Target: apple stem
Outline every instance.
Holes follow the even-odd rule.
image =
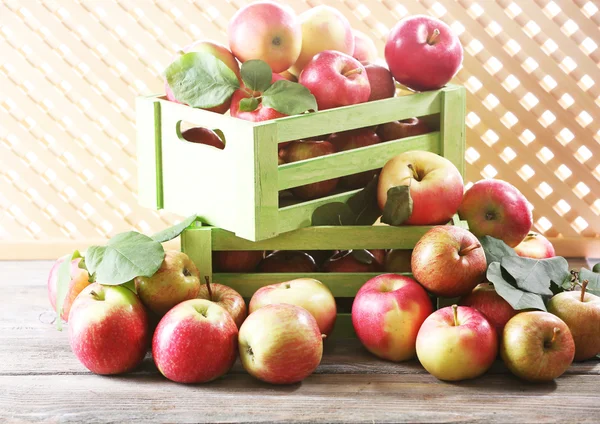
[[[182,50],[178,50],[177,53],[178,54],[181,56],[182,56],[186,53]]]
[[[481,244],[477,243],[472,245],[471,245],[459,251],[459,255],[462,256],[463,256],[472,251],[476,249],[481,247]]]
[[[582,283],[581,288],[581,292],[580,301],[583,302],[584,302],[585,295],[586,293],[586,289],[589,282],[588,280],[584,280]]]
[[[93,290],[91,292],[90,290],[90,295],[96,300],[102,300],[99,294],[97,293]]]
[[[458,317],[458,305],[456,304],[454,304],[452,305],[453,313],[454,326],[459,326]]]
[[[428,38],[427,40],[427,44],[432,45],[436,44],[436,41],[440,33],[439,29],[435,28],[432,33]]]
[[[323,340],[327,338],[327,335],[325,334],[321,334],[321,336]]]
[[[348,77],[355,74],[360,74],[363,72],[363,68],[355,68],[351,70],[344,73],[343,74],[344,77]]]
[[[550,339],[550,344],[553,344],[555,341],[557,337],[560,332],[560,329],[558,327],[554,327],[553,332],[553,336],[551,340]]]
[[[210,278],[207,276],[205,276],[205,280],[207,288],[209,299],[211,302],[212,300],[212,292],[210,284]]]
[[[412,164],[407,164],[408,167],[411,171],[414,179],[418,181],[419,181],[419,176],[417,172]],[[410,180],[409,182],[409,187],[410,185]]]

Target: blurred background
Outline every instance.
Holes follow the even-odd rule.
[[[227,23],[236,10],[250,2],[241,0],[0,0],[0,259],[53,258],[78,248],[100,243],[116,233],[132,228],[148,234],[164,228],[180,218],[167,213],[138,207],[134,97],[164,92],[161,74],[176,50],[198,39],[209,38],[225,44]],[[467,183],[490,177],[503,179],[518,187],[532,204],[535,229],[553,240],[559,255],[600,257],[600,2],[585,0],[479,0],[283,0],[299,13],[318,4],[328,4],[340,10],[355,28],[373,37],[382,56],[387,33],[401,17],[411,14],[430,14],[448,23],[459,35],[465,50],[464,63],[454,82],[467,86]]]

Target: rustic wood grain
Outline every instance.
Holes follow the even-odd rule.
[[[0,328],[0,423],[43,422],[232,422],[236,421],[279,422],[286,420],[305,422],[466,422],[478,421],[497,422],[597,422],[600,415],[600,360],[573,364],[564,376],[551,384],[537,385],[523,383],[508,373],[499,360],[486,375],[479,379],[457,383],[444,383],[427,374],[417,361],[396,364],[380,360],[369,354],[354,340],[339,340],[326,345],[322,363],[315,373],[301,384],[279,387],[258,382],[245,373],[238,362],[227,376],[210,384],[189,386],[169,382],[158,373],[149,354],[139,368],[125,376],[105,377],[91,375],[70,352],[67,331],[57,332],[52,324],[54,317],[47,300],[46,278],[51,262],[34,261],[30,262],[0,262],[1,313]]]

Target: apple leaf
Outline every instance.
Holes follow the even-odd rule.
[[[355,225],[372,225],[381,214],[377,201],[377,194],[378,176],[375,176],[367,185],[365,188],[358,192],[348,199],[347,204],[355,215]]]
[[[59,266],[58,271],[56,293],[56,302],[55,304],[57,317],[56,318],[56,326],[57,330],[62,331],[62,316],[64,301],[66,297],[69,284],[71,280],[71,263],[73,259],[82,258],[80,252],[76,250],[70,255],[66,255],[63,262]]]
[[[487,235],[480,238],[478,238],[484,250],[488,266],[493,262],[500,262],[503,257],[508,256],[518,256],[514,249],[509,246],[503,241]]]
[[[511,280],[510,276],[503,273],[500,262],[494,262],[489,265],[486,276],[488,280],[494,285],[496,292],[510,304],[515,310],[530,309],[536,309],[546,311],[546,308],[542,296],[538,294],[524,291],[516,287],[505,279],[507,278]]]
[[[221,60],[207,52],[190,52],[183,55],[169,65],[165,71],[166,80],[176,99],[181,102],[197,108],[211,108],[222,104],[230,98],[236,89],[240,88],[239,80],[233,71]]]
[[[164,250],[161,243],[149,237],[134,231],[121,233],[110,239],[106,246],[91,246],[86,253],[86,262],[90,273],[95,275],[96,281],[105,285],[119,285],[127,282],[138,276],[150,277],[158,270],[164,260]]]
[[[592,271],[596,273],[600,273],[600,262],[598,263],[597,263],[593,266]]]
[[[355,259],[359,262],[364,264],[371,265],[376,260],[374,255],[369,251],[364,249],[355,249],[357,250],[352,250],[351,253]]]
[[[319,207],[313,212],[311,221],[313,226],[338,226],[353,225],[355,219],[355,215],[347,204],[340,202],[334,202],[326,204]]]
[[[197,215],[193,214],[177,224],[176,224],[171,227],[161,231],[151,236],[154,241],[161,243],[169,241],[177,237],[197,219]]]
[[[278,80],[265,91],[262,96],[262,103],[264,107],[269,107],[285,115],[295,115],[303,113],[307,111],[318,111],[317,103],[315,98],[309,90],[304,85],[286,80]]]
[[[535,259],[516,256],[505,256],[500,260],[502,268],[508,272],[515,280],[517,287],[528,292],[543,295],[552,296],[551,283],[554,282],[557,286],[561,286],[566,280],[570,280],[571,276],[567,261],[562,257],[555,257],[547,259]]]
[[[248,98],[244,98],[240,101],[239,106],[239,110],[243,112],[250,112],[256,110],[259,104],[259,101],[254,97],[250,97]]]
[[[410,186],[405,185],[390,188],[387,192],[387,200],[384,207],[381,222],[391,225],[398,226],[402,224],[411,216],[413,208],[413,202],[410,193]]]
[[[598,296],[600,296],[600,274],[591,271],[585,268],[581,268],[579,275],[579,281],[582,282],[586,280],[588,281],[588,284],[586,290],[589,292]]]
[[[253,91],[265,92],[271,85],[272,77],[272,71],[269,65],[265,62],[261,60],[250,60],[243,63],[240,70],[241,77],[243,82],[246,87]]]

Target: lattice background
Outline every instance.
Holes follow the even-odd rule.
[[[136,200],[134,97],[163,91],[160,74],[176,49],[202,37],[226,43],[225,30],[230,16],[248,0],[222,0],[0,0],[0,258],[54,257],[76,247],[83,248],[130,227],[149,233],[173,223],[178,217],[138,207]],[[585,241],[596,250],[600,237],[600,20],[600,2],[585,0],[479,0],[402,0],[288,0],[298,13],[324,2],[345,13],[353,27],[373,36],[382,55],[387,32],[398,20],[408,14],[427,13],[446,21],[459,33],[466,52],[462,69],[455,80],[468,88],[467,181],[475,181],[483,177],[500,177],[519,187],[534,206],[535,227],[550,237],[563,237],[563,255]]]

